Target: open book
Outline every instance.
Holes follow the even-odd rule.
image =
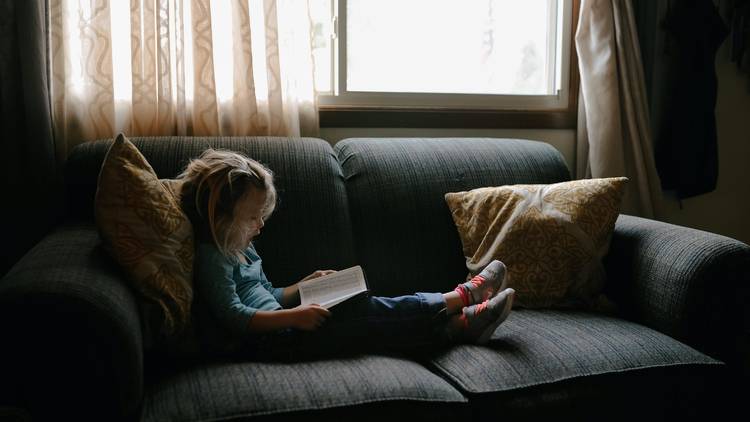
[[[368,289],[362,268],[359,266],[354,266],[337,272],[299,283],[299,292],[302,305],[317,304],[327,309],[348,299],[366,293]]]

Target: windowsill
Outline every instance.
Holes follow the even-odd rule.
[[[320,127],[382,127],[405,128],[531,128],[554,129],[574,129],[576,125],[576,117],[575,107],[557,110],[464,110],[386,107],[357,107],[321,106],[319,111]]]

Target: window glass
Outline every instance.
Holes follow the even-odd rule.
[[[550,25],[550,14],[555,13],[553,2],[545,1],[492,0],[482,1],[450,0],[348,0],[347,5],[347,91],[488,94],[554,95],[555,68],[554,55],[554,37],[548,41],[548,31],[556,31]]]

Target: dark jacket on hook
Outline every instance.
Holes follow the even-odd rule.
[[[669,2],[669,8],[663,22],[666,40],[664,53],[669,75],[664,108],[663,121],[657,134],[656,153],[656,162],[663,188],[669,190],[675,190],[678,198],[682,199],[713,191],[716,187],[718,175],[718,154],[715,110],[717,90],[717,81],[714,63],[717,50],[729,33],[711,0],[681,0]]]

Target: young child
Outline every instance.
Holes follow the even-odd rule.
[[[505,266],[499,261],[493,261],[477,276],[446,293],[421,293],[393,298],[366,296],[344,302],[329,310],[317,305],[300,306],[298,283],[282,288],[273,287],[262,270],[261,260],[252,243],[274,210],[276,199],[272,171],[255,161],[232,151],[207,149],[198,159],[192,160],[179,178],[184,181],[181,193],[182,206],[193,224],[196,237],[195,279],[196,315],[199,335],[208,351],[256,353],[261,356],[270,353],[317,355],[348,350],[408,350],[449,342],[469,342],[484,344],[510,313],[515,291],[504,284]],[[307,281],[335,271],[319,269],[300,281]]]

